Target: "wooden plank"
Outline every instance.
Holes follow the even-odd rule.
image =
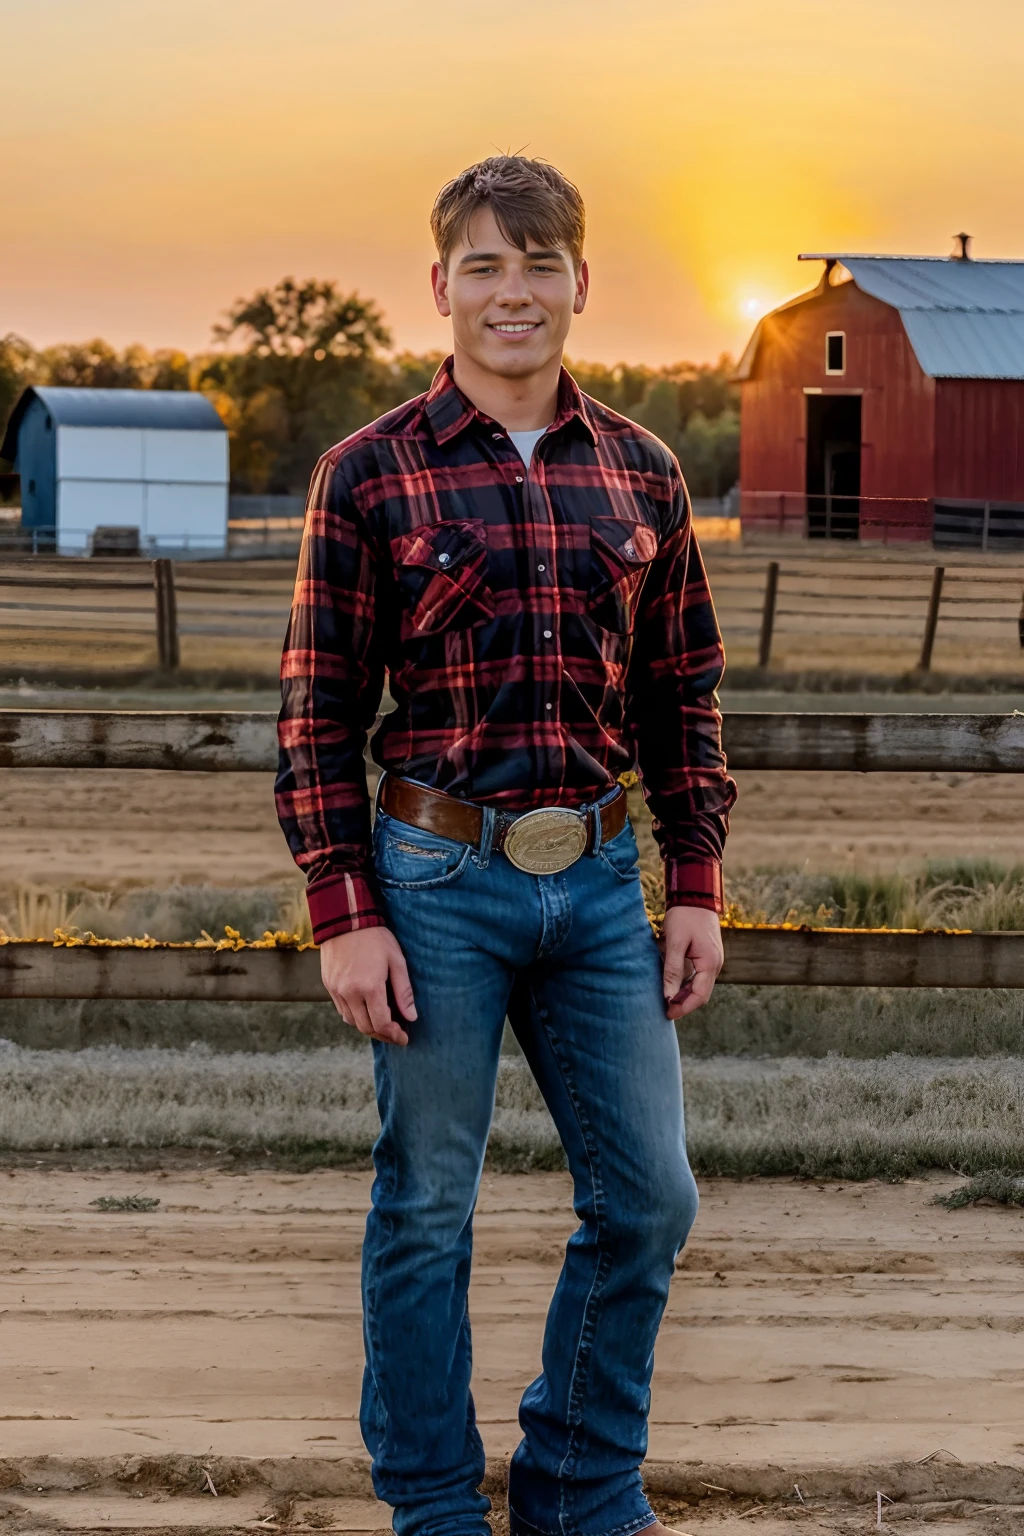
[[[1024,933],[862,932],[749,929],[724,929],[725,961],[721,982],[769,985],[820,985],[854,987],[1024,988]]]
[[[64,768],[168,769],[192,771],[238,771],[273,772],[277,764],[275,715],[265,712],[118,712],[39,710],[0,710],[0,768]]]
[[[96,946],[59,947],[43,944],[9,944],[0,946],[0,998],[37,998],[241,1001],[295,1002],[327,1000],[320,979],[319,952],[278,949],[233,951],[113,948]]]
[[[723,739],[730,768],[877,772],[938,771],[1018,773],[1024,770],[1024,714],[943,714],[733,713],[724,716]]]
[[[1024,714],[852,714],[812,713],[726,713],[722,733],[730,767],[802,771],[938,771],[1018,773],[1024,771]],[[0,709],[0,767],[37,768],[123,768],[272,772],[276,766],[275,716],[268,712],[118,712]]]
[[[912,988],[921,987],[1024,989],[1024,933],[893,933],[724,929],[726,962],[720,982],[737,984]],[[239,951],[129,949],[8,944],[0,947],[0,998],[189,999],[212,1001],[324,1001],[317,950],[243,950]]]

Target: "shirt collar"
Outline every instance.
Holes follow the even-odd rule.
[[[452,377],[453,357],[448,357],[441,365],[426,395],[424,411],[437,444],[443,446],[474,422],[487,426],[497,425],[461,393]],[[556,414],[549,430],[554,431],[575,420],[579,422],[592,444],[596,446],[598,434],[586,398],[564,366],[560,371]]]

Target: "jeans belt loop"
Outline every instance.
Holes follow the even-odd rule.
[[[584,808],[584,814],[593,819],[593,826],[592,846],[589,850],[592,856],[596,856],[600,851],[602,845],[603,825],[600,804],[596,803]]]
[[[373,816],[375,821],[380,811],[380,806],[385,783],[388,776],[386,771],[381,773],[377,783],[373,805]]]
[[[487,868],[494,843],[496,814],[492,806],[481,806],[482,820],[480,841],[475,858],[479,868]]]

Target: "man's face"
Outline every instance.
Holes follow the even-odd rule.
[[[561,356],[573,314],[580,313],[585,305],[589,279],[585,261],[576,272],[569,250],[530,241],[525,252],[506,241],[489,206],[476,211],[461,241],[452,250],[446,268],[436,261],[431,274],[438,313],[452,319],[455,346],[481,369],[505,378],[527,377]]]

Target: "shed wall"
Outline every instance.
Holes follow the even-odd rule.
[[[1024,502],[1024,382],[1011,381],[945,379],[936,381],[936,495],[940,497]]]
[[[915,358],[897,311],[847,282],[834,287],[822,285],[805,299],[765,319],[751,378],[741,385],[741,485],[745,518],[785,496],[787,507],[802,509],[806,480],[806,390],[862,394],[861,511],[862,538],[929,538],[931,523],[929,500],[935,493],[935,381],[926,376]],[[825,372],[825,336],[830,330],[846,333],[846,371],[840,377]]]

